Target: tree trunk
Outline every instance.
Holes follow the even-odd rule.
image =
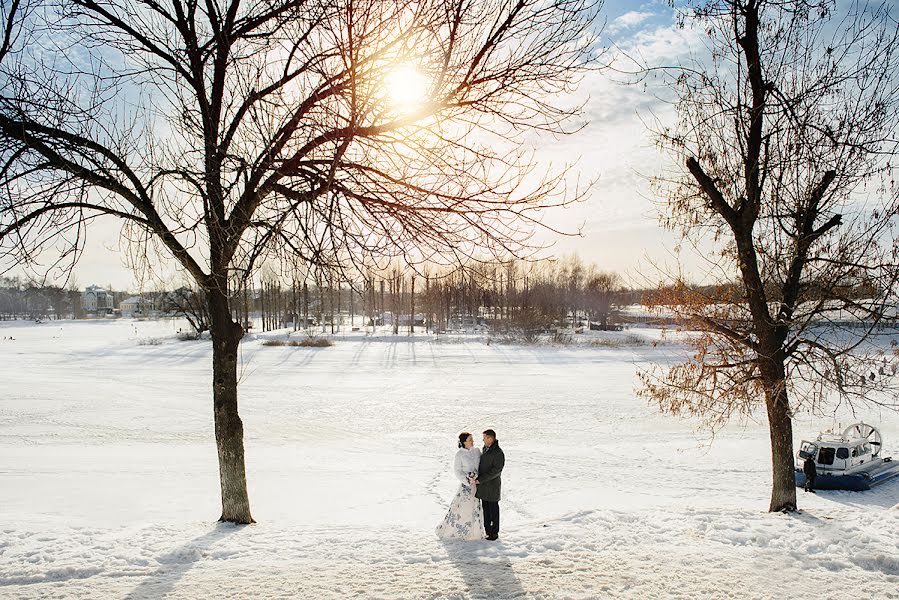
[[[321,333],[326,333],[326,325],[324,319],[324,315],[325,305],[324,300],[323,281],[320,277],[316,277],[316,288],[317,286],[319,304],[318,311],[318,318],[321,329]]]
[[[382,279],[380,282],[380,314],[383,319],[385,308],[385,281]]]
[[[267,331],[267,318],[266,313],[265,290],[265,283],[266,282],[262,281],[261,286],[261,291],[259,297],[260,302],[261,322],[261,328],[263,332]]]
[[[329,303],[330,325],[330,333],[333,335],[335,332],[335,308],[334,289],[333,280],[329,277],[328,281],[329,289]]]
[[[309,324],[309,299],[308,284],[304,279],[302,295],[303,297],[303,308],[304,324],[304,328],[308,333],[310,325]]]
[[[246,279],[243,282],[243,323],[242,327],[246,329],[251,327],[249,318],[250,312],[249,291]]]
[[[796,487],[795,482],[793,452],[792,423],[784,375],[773,377],[764,377],[764,382],[771,446],[773,484],[769,508],[769,512],[786,511],[795,511],[797,507]]]
[[[393,327],[393,335],[398,335],[399,325],[399,315],[401,311],[401,300],[399,290],[399,277],[395,269],[391,282],[392,313]]]
[[[237,350],[244,331],[231,317],[227,296],[221,290],[209,289],[208,293],[213,351],[213,391],[215,434],[219,461],[222,510],[220,521],[242,524],[253,523],[247,491],[243,437],[243,425],[238,413],[237,384]]]

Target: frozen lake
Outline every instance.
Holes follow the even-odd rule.
[[[338,338],[330,348],[266,347],[253,335],[242,343],[240,401],[245,430],[249,490],[256,526],[218,526],[218,476],[211,417],[211,348],[207,341],[176,341],[177,322],[123,321],[0,323],[0,597],[181,598],[207,597],[558,598],[622,597],[817,598],[856,596],[899,599],[899,481],[867,493],[827,492],[799,497],[802,515],[767,515],[770,475],[766,422],[735,423],[712,440],[688,421],[663,415],[635,395],[635,370],[684,351],[655,330],[636,330],[619,345],[532,347],[421,337]],[[459,431],[479,432],[493,427],[506,456],[500,543],[440,544],[433,533],[457,485],[449,470]],[[858,416],[881,427],[887,454],[899,455],[899,417],[874,411]],[[853,418],[798,416],[795,441]]]

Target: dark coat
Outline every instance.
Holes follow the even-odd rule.
[[[812,478],[816,477],[816,467],[813,458],[809,457],[810,458],[806,458],[803,464],[803,471],[807,478]]]
[[[501,488],[501,473],[504,467],[505,460],[503,451],[499,446],[498,441],[494,441],[493,445],[484,449],[480,460],[478,474],[478,483],[476,491],[476,498],[483,500],[497,502],[500,500]]]

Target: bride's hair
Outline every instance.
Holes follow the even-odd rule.
[[[471,436],[471,434],[467,432],[463,432],[459,434],[459,438],[458,447],[463,449],[465,441]]]

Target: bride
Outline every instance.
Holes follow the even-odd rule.
[[[454,474],[461,481],[461,486],[451,502],[448,512],[443,521],[436,529],[437,536],[442,539],[480,540],[484,538],[484,528],[482,508],[480,501],[475,497],[475,483],[481,454],[480,449],[474,447],[474,440],[470,433],[464,432],[459,435],[458,450],[455,456],[454,465]]]

